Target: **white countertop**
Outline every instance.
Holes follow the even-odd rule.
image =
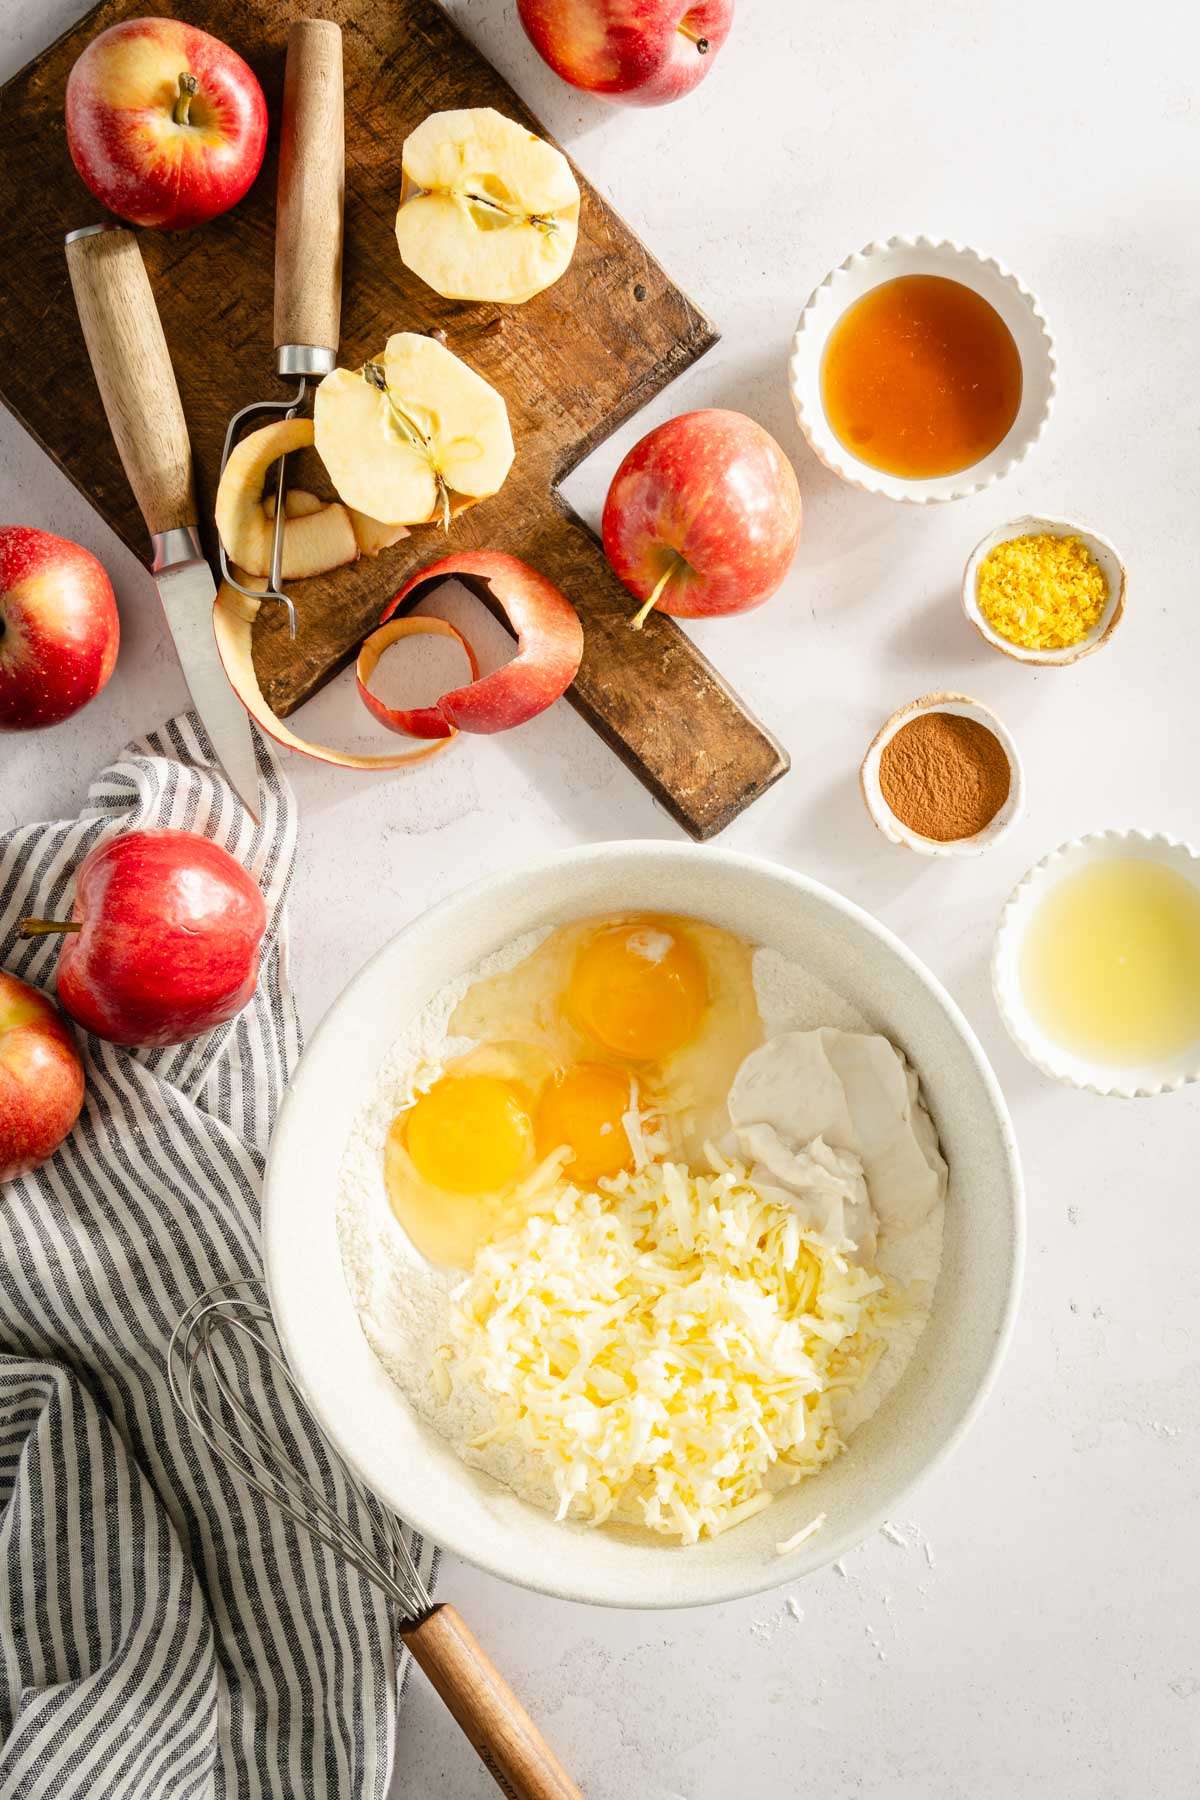
[[[490,1646],[593,1800],[769,1800],[800,1793],[826,1800],[1172,1800],[1194,1790],[1200,1745],[1200,1231],[1195,1170],[1200,1088],[1150,1103],[1107,1102],[1054,1087],[1025,1064],[1006,1039],[990,997],[986,962],[1001,901],[1029,865],[1061,840],[1093,827],[1134,824],[1199,837],[1196,597],[1200,122],[1194,80],[1200,32],[1178,0],[1146,0],[1131,12],[1110,0],[966,0],[959,5],[747,0],[711,77],[690,100],[650,112],[612,108],[561,86],[524,41],[511,0],[451,0],[451,9],[723,332],[721,345],[567,484],[593,519],[620,451],[655,420],[695,405],[725,404],[753,413],[793,455],[806,502],[805,539],[787,587],[760,612],[696,631],[705,649],[789,746],[794,769],[722,840],[825,879],[878,915],[926,959],[964,1008],[993,1059],[1017,1123],[1028,1183],[1030,1257],[1016,1338],[992,1401],[951,1465],[925,1483],[904,1519],[832,1569],[772,1596],[691,1614],[609,1614],[542,1600],[449,1562],[441,1584]],[[806,294],[847,252],[895,232],[946,234],[999,255],[1040,295],[1059,343],[1062,387],[1047,440],[1004,486],[942,509],[906,510],[845,489],[813,461],[794,426],[783,373],[789,336]],[[512,737],[474,740],[412,776],[363,778],[288,759],[303,818],[292,930],[294,975],[309,1028],[365,956],[415,911],[484,870],[576,841],[676,835],[674,826],[575,715],[562,704]],[[27,437],[0,418],[0,516],[64,532],[102,555],[118,586],[124,641],[114,680],[88,711],[49,734],[7,739],[0,768],[0,826],[76,810],[91,770],[186,699],[149,579]],[[857,763],[877,724],[902,701],[944,686],[973,693],[996,709],[1020,741],[1030,789],[1027,818],[1000,848],[978,860],[933,864],[881,841],[857,793]],[[1116,540],[1131,570],[1128,615],[1110,649],[1072,669],[1031,672],[985,648],[962,619],[956,594],[966,553],[990,525],[1027,510],[1082,518]],[[491,1800],[495,1790],[423,1682],[413,1681],[403,1717],[402,1800]],[[84,10],[75,0],[0,0],[0,72],[7,75]],[[345,676],[304,717],[347,742],[363,720]]]

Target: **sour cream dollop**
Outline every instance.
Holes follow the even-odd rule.
[[[901,1236],[917,1228],[945,1196],[948,1176],[931,1118],[919,1099],[917,1076],[887,1037],[826,1027],[811,1031],[783,1033],[767,1041],[742,1061],[728,1099],[733,1145],[751,1168],[754,1182],[786,1199],[806,1226],[833,1240],[851,1240],[862,1260],[873,1262],[880,1237]]]

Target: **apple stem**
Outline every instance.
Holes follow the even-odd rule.
[[[184,126],[189,124],[190,105],[199,87],[198,77],[185,70],[178,76],[178,91],[172,114],[173,120],[177,125]]]
[[[643,627],[646,619],[655,606],[670,580],[678,568],[678,561],[673,561],[662,573],[644,604],[631,621],[632,628],[640,631]]]
[[[23,938],[29,938],[60,933],[68,934],[80,932],[82,928],[82,921],[76,920],[59,921],[28,917],[21,920],[18,934]]]
[[[681,22],[677,28],[680,33],[695,44],[698,54],[703,55],[708,53],[710,46],[709,39],[693,29],[685,20]]]

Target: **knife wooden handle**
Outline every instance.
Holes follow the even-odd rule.
[[[107,416],[129,483],[152,536],[197,523],[190,441],[169,352],[137,239],[131,231],[114,225],[67,238],[66,257],[84,339]]]
[[[402,1638],[481,1759],[498,1788],[510,1800],[584,1800],[580,1790],[567,1774],[512,1691],[453,1606],[440,1604],[415,1625],[402,1628]]]
[[[340,28],[329,20],[302,19],[292,24],[288,38],[277,193],[274,310],[274,346],[295,345],[317,347],[336,352],[340,339],[344,185],[344,133],[342,39]]]

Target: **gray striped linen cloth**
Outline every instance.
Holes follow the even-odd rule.
[[[295,824],[292,797],[259,738],[262,825],[255,825],[219,774],[194,714],[182,716],[130,748],[95,780],[78,820],[21,827],[0,838],[0,966],[52,991],[55,940],[17,938],[22,915],[66,916],[78,863],[94,845],[128,828],[169,827],[203,832],[233,852],[261,883],[270,915],[257,994],[238,1019],[183,1047],[131,1052],[79,1034],[87,1065],[85,1110],[69,1139],[43,1168],[0,1189],[0,1795],[5,1800],[181,1800],[201,1796],[380,1798],[388,1790],[399,1688],[397,1649],[386,1604],[375,1590],[279,1517],[216,1461],[176,1410],[168,1389],[165,1354],[173,1325],[193,1299],[219,1282],[260,1274],[259,1207],[265,1152],[280,1097],[301,1046],[288,980],[284,904],[294,864]],[[278,1380],[266,1399],[299,1464],[359,1531],[369,1529],[357,1500]],[[424,1576],[432,1580],[431,1547],[414,1542]]]

